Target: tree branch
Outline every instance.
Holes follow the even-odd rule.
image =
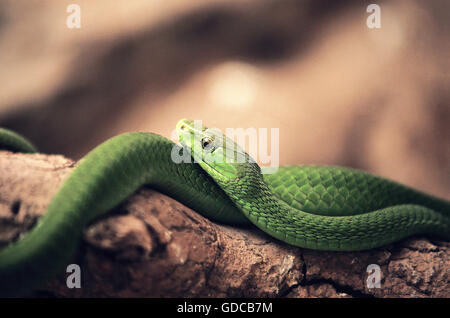
[[[447,283],[450,277],[449,242],[431,241],[425,238],[413,238],[387,247],[364,252],[344,253],[314,251],[293,247],[275,240],[255,228],[237,228],[213,223],[180,203],[153,190],[143,188],[105,217],[97,221],[86,229],[83,242],[72,263],[80,265],[82,277],[81,289],[70,289],[65,285],[68,274],[64,272],[34,294],[71,297],[160,297],[341,297],[450,297]],[[29,155],[0,152],[0,246],[4,246],[31,228],[43,213],[58,187],[76,164],[61,156],[36,154]],[[367,268],[369,264],[378,264],[381,269],[381,288],[367,288]]]

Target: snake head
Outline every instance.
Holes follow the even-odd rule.
[[[244,176],[247,165],[258,166],[255,162],[240,146],[217,129],[213,129],[203,126],[201,121],[195,121],[186,119],[182,119],[177,123],[176,128],[180,143],[191,151],[191,155],[196,163],[200,164],[203,169],[217,181],[227,183],[238,180]]]

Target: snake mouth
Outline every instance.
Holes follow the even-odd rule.
[[[194,125],[195,121],[194,120],[190,120],[186,118],[183,118],[177,122],[176,127],[177,132],[180,131],[184,131],[189,129],[190,130],[194,129]]]
[[[197,128],[196,130],[195,121],[191,120],[185,118],[180,120],[179,120],[176,125],[176,131],[178,136],[178,140],[182,145],[187,147],[191,149],[193,149],[193,145],[195,145],[195,136],[202,133],[201,129],[200,132]],[[193,155],[192,152],[191,155]]]
[[[176,129],[180,143],[189,149],[194,162],[199,164],[205,171],[216,179],[225,182],[236,177],[237,172],[237,168],[235,164],[229,162],[225,155],[235,157],[236,153],[236,144],[227,139],[224,135],[217,130],[205,127],[200,120],[181,119],[176,125]],[[209,145],[205,150],[205,144]],[[204,142],[207,138],[208,143]]]

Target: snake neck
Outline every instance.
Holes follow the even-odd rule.
[[[223,180],[215,180],[219,185],[244,214],[256,225],[259,227],[267,222],[281,226],[292,221],[285,216],[291,216],[293,212],[298,213],[304,213],[291,207],[276,197],[265,182],[260,169],[256,163],[238,164],[238,177],[233,179]]]

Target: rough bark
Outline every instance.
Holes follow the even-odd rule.
[[[271,238],[255,228],[237,228],[214,223],[174,200],[153,190],[143,188],[116,209],[87,228],[80,248],[72,263],[80,264],[82,275],[82,285],[80,289],[70,289],[65,286],[68,274],[63,273],[34,295],[41,295],[72,297],[160,297],[221,297],[225,296],[264,297],[449,297],[450,259],[450,243],[432,240],[422,237],[405,240],[397,244],[365,252],[345,253],[311,251],[286,245]],[[76,164],[62,156],[28,155],[0,152],[0,247],[15,239],[34,225],[38,217],[44,213],[47,205],[61,183]],[[381,288],[367,288],[368,275],[366,271],[369,264],[378,264],[381,269]]]

